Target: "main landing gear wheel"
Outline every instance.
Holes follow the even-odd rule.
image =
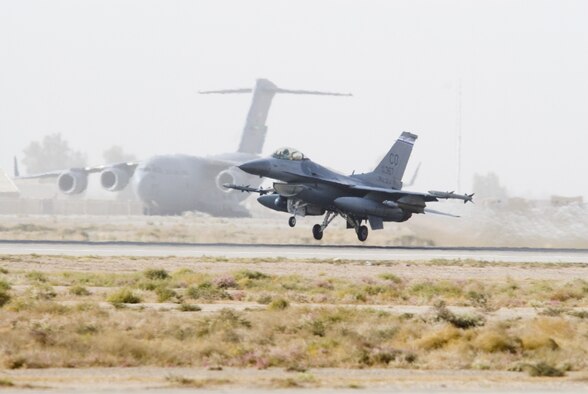
[[[316,240],[321,240],[323,236],[323,232],[322,227],[320,224],[315,224],[312,229],[313,235]]]
[[[358,239],[363,242],[367,240],[368,236],[368,230],[367,226],[363,225],[358,228],[357,235]]]
[[[289,218],[288,223],[290,227],[295,227],[296,223],[296,218],[297,217],[293,216]]]

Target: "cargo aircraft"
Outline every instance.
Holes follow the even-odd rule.
[[[238,217],[249,216],[249,212],[240,203],[247,197],[223,187],[224,183],[246,183],[252,185],[261,185],[261,180],[242,171],[235,166],[259,157],[262,151],[267,131],[266,122],[273,97],[277,93],[340,96],[350,96],[350,94],[301,90],[281,89],[267,79],[257,79],[254,89],[242,89],[207,91],[200,91],[201,94],[253,93],[252,99],[238,150],[234,152],[205,157],[177,154],[157,155],[140,162],[127,162],[80,168],[72,168],[25,176],[20,176],[15,160],[15,179],[54,178],[60,191],[69,195],[81,194],[87,187],[89,174],[98,173],[101,186],[108,191],[116,192],[126,188],[131,183],[138,198],[142,201],[145,215],[176,215],[188,211],[199,211],[215,216]]]
[[[271,157],[252,160],[242,164],[238,167],[246,173],[281,181],[274,182],[272,188],[265,189],[231,183],[223,186],[229,189],[260,193],[259,203],[273,210],[290,213],[289,224],[293,228],[296,224],[296,216],[325,215],[323,223],[314,225],[312,232],[316,240],[322,239],[324,231],[335,217],[340,216],[347,222],[347,228],[354,229],[359,240],[363,242],[368,238],[368,227],[362,223],[367,220],[372,230],[382,230],[384,222],[405,222],[414,214],[427,213],[455,216],[427,208],[427,203],[445,199],[457,199],[466,202],[473,202],[473,194],[457,194],[453,192],[430,191],[425,193],[402,190],[402,179],[417,136],[404,131],[372,173],[342,175],[315,163],[298,150],[290,148],[280,148]]]

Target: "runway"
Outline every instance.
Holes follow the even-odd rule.
[[[320,245],[257,244],[253,245],[226,243],[151,243],[129,242],[87,242],[65,241],[28,241],[0,240],[0,254],[30,254],[80,256],[94,255],[99,256],[159,256],[204,257],[261,258],[278,257],[292,259],[336,259],[370,261],[398,260],[471,259],[487,261],[561,263],[588,263],[588,249],[543,249],[521,248],[453,248],[431,247],[394,247]]]

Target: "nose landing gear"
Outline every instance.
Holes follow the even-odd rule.
[[[368,230],[367,226],[363,225],[361,225],[356,231],[359,241],[363,242],[367,240],[368,236]]]
[[[295,228],[296,222],[296,218],[297,217],[293,216],[289,218],[288,222],[289,226],[293,228],[294,226]]]

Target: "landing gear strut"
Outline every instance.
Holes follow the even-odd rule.
[[[296,223],[296,218],[297,217],[293,216],[289,218],[288,223],[290,227],[295,227]]]
[[[318,224],[314,225],[312,230],[314,238],[317,240],[321,240],[322,239],[324,230],[326,229],[331,222],[338,214],[337,212],[329,211],[326,214],[322,224]]]

